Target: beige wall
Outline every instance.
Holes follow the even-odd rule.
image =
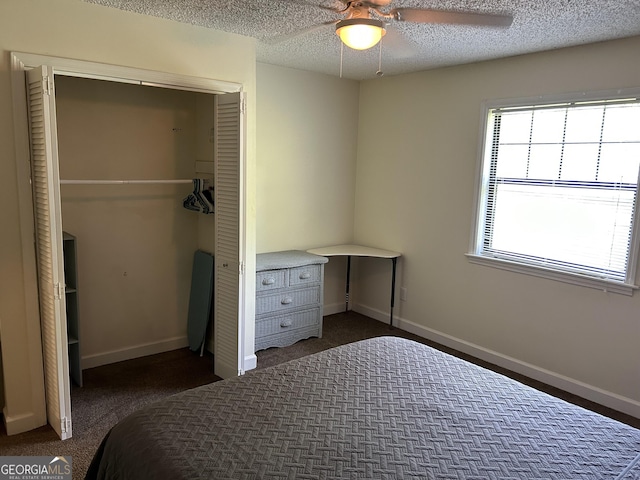
[[[361,88],[354,240],[404,252],[398,285],[407,288],[407,300],[399,302],[398,312],[404,326],[428,336],[450,339],[451,343],[470,350],[543,375],[548,374],[577,391],[586,386],[594,396],[640,416],[640,320],[640,293],[630,297],[470,264],[465,257],[469,247],[473,211],[480,128],[480,106],[483,99],[509,98],[640,86],[640,37],[364,82]],[[370,262],[362,268],[356,299],[363,311],[374,315],[388,311],[388,283],[384,276],[389,266],[381,262]],[[379,112],[384,112],[383,129]]]
[[[249,260],[254,253],[255,223],[255,45],[252,39],[94,5],[77,0],[3,0],[0,5],[0,140],[0,197],[3,207],[0,211],[2,230],[0,250],[0,321],[6,402],[4,411],[7,423],[21,428],[40,425],[44,419],[42,386],[37,378],[41,373],[41,362],[32,360],[38,356],[37,297],[32,268],[23,271],[24,260],[34,268],[33,250],[23,247],[19,201],[26,199],[19,194],[29,189],[15,163],[15,153],[9,51],[20,51],[152,70],[240,83],[247,94],[247,173]]]
[[[357,135],[359,83],[335,77],[258,63],[257,72],[258,104],[257,144],[258,148],[257,171],[257,251],[264,252],[296,249],[303,250],[320,246],[352,242],[353,236],[353,215]],[[325,269],[325,315],[334,303],[343,306],[344,260],[332,258]]]

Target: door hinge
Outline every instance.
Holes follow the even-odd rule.
[[[54,84],[53,77],[51,76],[47,76],[43,78],[43,90],[45,94],[51,96],[54,92]]]
[[[242,98],[240,102],[240,110],[242,114],[245,114],[246,112],[246,98]]]
[[[65,292],[65,290],[64,285],[58,282],[59,283],[54,284],[54,299],[58,300],[62,298]]]
[[[63,417],[61,420],[61,432],[63,433],[67,433],[71,431],[71,419],[67,417]]]
[[[244,262],[239,262],[239,274],[242,275],[244,274],[245,267],[244,266]]]

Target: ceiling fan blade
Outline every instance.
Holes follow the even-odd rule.
[[[461,12],[421,9],[405,8],[392,9],[390,13],[396,20],[419,23],[446,24],[472,25],[498,27],[507,27],[512,24],[513,18],[511,15],[487,14],[468,12]]]
[[[338,13],[342,10],[333,7],[330,7],[320,4],[317,2],[310,1],[306,0],[286,0],[290,3],[294,3],[300,5],[313,7]]]
[[[337,22],[337,20],[332,20],[317,24],[304,28],[298,30],[291,33],[280,35],[275,36],[264,40],[262,42],[269,45],[273,45],[285,42],[299,36],[308,34],[325,28],[330,25],[335,25]]]
[[[386,29],[386,34],[382,40],[382,49],[390,51],[394,58],[412,58],[420,54],[419,48],[416,44],[404,35],[398,30],[387,24]]]

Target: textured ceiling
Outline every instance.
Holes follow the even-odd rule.
[[[393,75],[429,69],[632,36],[640,35],[640,0],[395,0],[382,10],[403,7],[509,14],[515,19],[509,29],[470,26],[418,24],[389,20],[388,33],[383,39],[381,63],[384,75]],[[257,38],[257,61],[265,63],[336,75],[340,74],[341,47],[333,23],[312,29],[322,23],[343,19],[342,15],[324,7],[344,9],[344,3],[336,0],[168,0],[84,0],[87,2]],[[375,78],[381,51],[377,46],[367,51],[355,51],[344,47],[342,74],[345,78],[358,79]]]

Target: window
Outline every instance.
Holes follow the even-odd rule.
[[[486,107],[486,124],[475,228],[469,260],[475,262],[622,293],[633,294],[637,245],[634,223],[636,208],[640,159],[640,98],[614,98],[492,107]]]

